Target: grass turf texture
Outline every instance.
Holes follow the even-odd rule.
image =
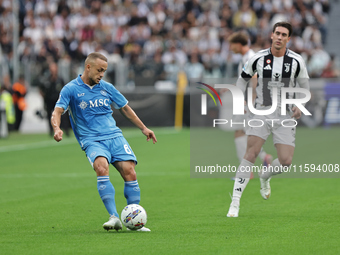
[[[157,144],[146,143],[142,134],[134,129],[124,129],[124,134],[137,156],[139,163],[136,168],[142,194],[141,204],[147,210],[148,218],[147,225],[153,232],[145,233],[128,231],[124,228],[122,232],[106,232],[101,226],[109,218],[96,190],[96,176],[74,138],[66,138],[59,144],[50,139],[45,135],[27,135],[13,134],[7,139],[0,140],[0,254],[177,254],[340,254],[339,239],[340,235],[339,210],[340,190],[339,179],[272,179],[272,197],[266,202],[260,196],[258,179],[251,180],[242,198],[239,218],[227,218],[226,214],[230,203],[229,192],[232,192],[233,182],[228,179],[200,179],[190,178],[189,161],[190,136],[188,128],[178,133],[171,129],[155,129],[158,140]],[[299,147],[296,151],[294,162],[320,158],[327,163],[336,159],[339,163],[339,129],[306,129],[298,133]],[[119,214],[126,202],[123,193],[123,181],[117,172],[111,167],[111,180],[116,190],[116,202]],[[224,132],[225,138],[231,140],[228,149],[230,154],[236,156],[233,144],[233,133]],[[273,153],[272,143],[266,143],[266,150]]]

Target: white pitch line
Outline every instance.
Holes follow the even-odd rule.
[[[2,152],[6,152],[19,151],[33,149],[40,148],[44,148],[54,146],[60,146],[65,145],[76,144],[77,140],[75,139],[67,138],[58,143],[55,141],[51,139],[51,140],[42,141],[33,143],[24,144],[12,145],[0,147],[0,153]],[[156,132],[156,137],[158,133],[159,134],[165,135],[176,134],[180,132],[173,128],[162,128],[162,129]],[[139,131],[123,131],[123,134],[125,138],[134,138],[144,135]]]
[[[0,152],[6,152],[19,151],[31,149],[40,148],[50,147],[58,144],[55,141],[51,140],[46,140],[48,141],[44,141],[26,144],[11,145],[2,147],[0,147]],[[76,143],[78,142],[75,140],[65,140],[60,144],[62,145],[66,145]]]

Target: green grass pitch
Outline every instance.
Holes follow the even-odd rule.
[[[96,187],[96,176],[74,137],[66,138],[60,143],[55,142],[45,134],[24,135],[11,134],[9,138],[0,140],[0,254],[33,254],[207,254],[340,254],[340,179],[332,178],[308,178],[302,179],[272,178],[272,197],[266,201],[261,198],[259,191],[259,179],[250,180],[242,198],[239,218],[227,218],[226,214],[230,203],[229,192],[232,192],[233,182],[225,178],[190,178],[190,132],[187,128],[180,131],[167,128],[155,128],[158,144],[147,143],[143,135],[137,129],[123,129],[125,135],[137,156],[139,163],[136,168],[142,196],[141,205],[147,210],[148,218],[147,226],[153,231],[148,233],[126,231],[125,227],[122,232],[106,231],[101,226],[108,219],[108,215],[99,197]],[[294,160],[300,164],[308,160],[323,160],[327,163],[339,163],[339,129],[300,129],[297,138],[300,146],[296,151]],[[116,201],[118,212],[122,210],[126,203],[123,193],[123,181],[116,170],[111,166],[111,180],[116,190]],[[225,132],[226,139],[230,139],[229,154],[236,156],[233,144],[233,133]],[[265,148],[273,153],[273,148],[269,142]]]

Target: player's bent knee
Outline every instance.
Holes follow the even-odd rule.
[[[125,163],[124,168],[122,172],[122,176],[125,181],[133,181],[137,179],[136,173],[135,171],[134,164],[126,164]]]
[[[250,162],[255,162],[256,158],[258,153],[255,153],[254,151],[250,151],[246,153],[244,159],[245,159]]]
[[[129,170],[125,172],[125,177],[126,181],[133,181],[137,179],[137,176],[135,171],[133,167],[132,169],[127,169]]]
[[[97,176],[105,176],[109,175],[109,169],[101,166],[98,167],[94,169],[97,174]]]
[[[137,179],[135,169],[135,163],[132,161],[124,161],[120,162],[115,162],[114,165],[118,171],[119,171],[122,177],[125,181],[133,181]]]
[[[109,166],[107,161],[106,158],[100,157],[98,157],[95,161],[93,165],[94,169],[97,174],[97,176],[105,176],[109,175]]]
[[[280,162],[282,166],[289,167],[291,165],[292,161],[292,157],[286,157],[278,160],[280,161]]]

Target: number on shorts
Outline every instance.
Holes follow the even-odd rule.
[[[127,154],[132,154],[132,152],[127,144],[124,144],[124,148]]]

